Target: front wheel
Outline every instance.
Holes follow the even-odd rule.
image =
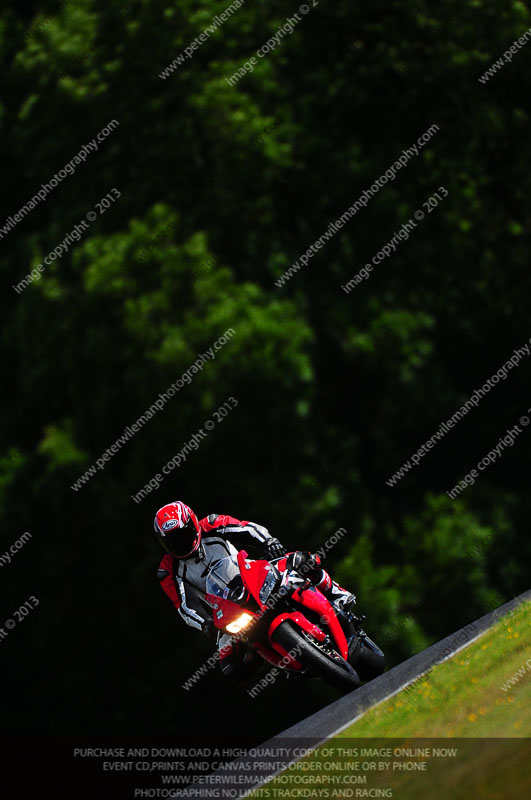
[[[289,621],[283,621],[272,635],[273,639],[296,658],[312,676],[319,677],[336,688],[346,691],[354,690],[361,685],[360,677],[357,671],[336,652],[326,648],[299,628],[295,628]]]
[[[367,682],[381,675],[385,669],[385,656],[381,649],[365,634],[359,638],[359,649],[356,659],[352,661],[362,681]]]

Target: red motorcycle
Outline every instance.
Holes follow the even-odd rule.
[[[364,619],[333,606],[302,572],[288,568],[286,557],[269,561],[248,559],[246,551],[240,551],[236,557],[230,556],[219,561],[209,573],[206,583],[206,598],[212,607],[215,627],[252,647],[266,662],[289,673],[320,678],[342,690],[351,690],[381,674],[385,668],[385,658],[383,653],[360,627]]]

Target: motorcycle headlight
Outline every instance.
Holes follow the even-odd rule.
[[[269,596],[276,585],[278,580],[278,574],[275,569],[270,569],[269,573],[265,579],[261,589],[259,593],[259,598],[262,603],[265,603],[269,597]]]
[[[230,623],[226,626],[226,630],[230,633],[236,634],[250,625],[254,617],[249,614],[244,612],[237,619]]]

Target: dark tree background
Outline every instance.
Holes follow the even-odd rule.
[[[370,630],[395,663],[527,588],[530,564],[527,432],[453,502],[446,494],[531,407],[528,356],[392,488],[385,481],[530,337],[529,298],[531,44],[486,82],[477,80],[531,25],[531,14],[523,2],[443,0],[437,3],[319,1],[268,56],[232,87],[225,81],[298,10],[298,4],[246,2],[188,59],[165,79],[158,76],[229,4],[224,0],[69,0],[13,5],[1,11],[2,87],[2,225],[112,120],[120,123],[90,155],[0,241],[4,406],[1,447],[2,553],[27,530],[33,536],[1,571],[1,613],[6,620],[33,594],[41,604],[1,641],[3,728],[13,736],[194,738],[214,721],[213,736],[238,736],[258,743],[338,696],[317,683],[287,688],[281,681],[254,700],[212,672],[189,692],[181,685],[212,652],[212,644],[184,625],[159,587],[155,573],[161,553],[151,534],[154,511],[167,501],[182,498],[202,516],[215,511],[262,523],[291,548],[318,548],[341,526],[349,532],[328,556],[329,571],[356,593]],[[198,374],[77,492],[70,486],[229,327],[236,334]],[[337,235],[281,288],[274,282],[432,124],[440,129]],[[449,194],[371,275],[348,295],[340,289],[442,185]],[[231,395],[239,401],[234,411],[140,504],[131,499]],[[68,251],[19,294],[12,289],[115,187],[121,194]]]

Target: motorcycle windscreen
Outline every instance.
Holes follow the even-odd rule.
[[[238,563],[234,557],[226,557],[218,562],[209,573],[206,580],[206,594],[237,603],[244,598],[246,591],[242,580]]]

